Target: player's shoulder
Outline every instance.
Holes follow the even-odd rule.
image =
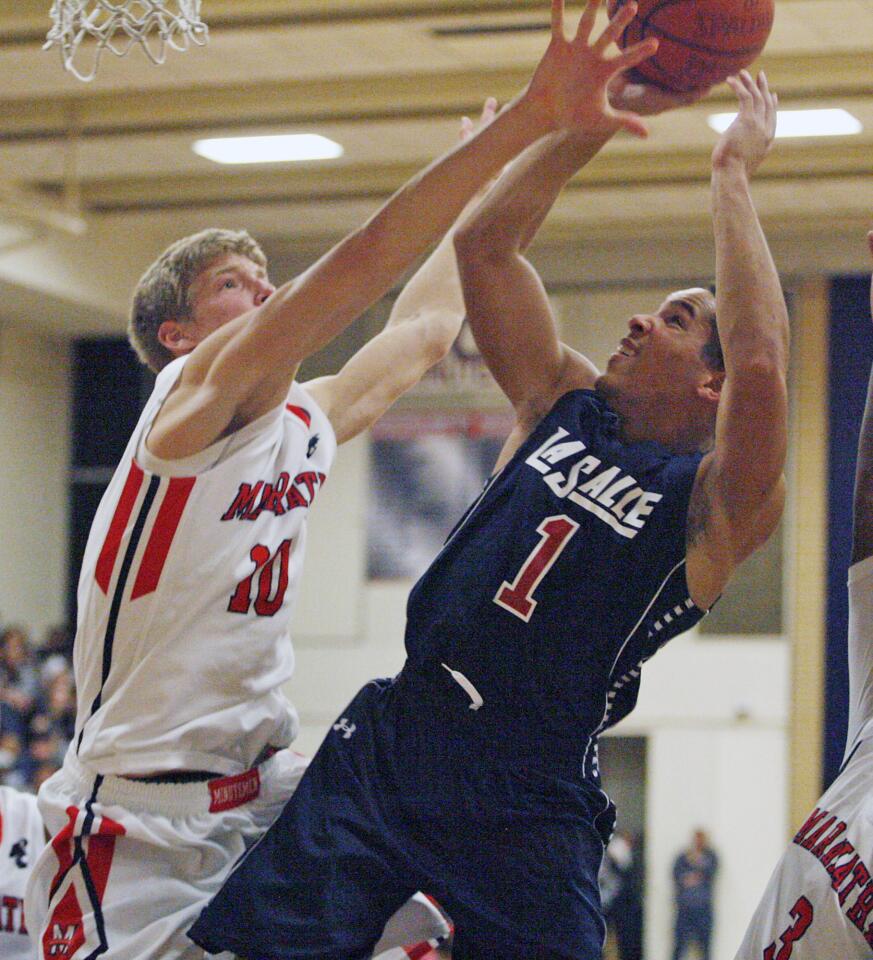
[[[869,581],[873,575],[873,554],[854,559],[848,570],[848,582],[851,587]]]

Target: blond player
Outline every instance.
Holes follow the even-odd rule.
[[[423,306],[408,305],[409,322],[393,326],[360,351],[339,374],[302,387],[294,379],[301,361],[332,339],[391,286],[429,244],[444,234],[476,191],[522,150],[553,131],[584,126],[594,113],[638,134],[645,130],[638,116],[590,104],[590,85],[582,82],[586,66],[572,43],[551,43],[526,90],[479,133],[416,176],[368,221],[297,279],[277,289],[269,283],[264,256],[248,235],[212,230],[172,246],[145,275],[134,298],[133,337],[141,352],[161,373],[96,516],[81,570],[75,662],[79,703],[75,738],[61,771],[40,791],[41,810],[53,837],[28,889],[27,912],[38,935],[41,959],[188,960],[204,955],[183,935],[240,854],[271,823],[299,779],[304,763],[287,748],[297,732],[297,717],[281,691],[294,668],[287,632],[303,557],[307,512],[327,478],[336,445],[363,430],[445,350]],[[634,66],[657,47],[651,40],[617,56],[614,71]],[[631,4],[614,18],[618,28],[633,17]]]
[[[852,558],[848,576],[850,709],[845,758],[839,774],[796,834],[771,877],[735,960],[860,960],[873,957],[873,377],[871,373],[859,444],[855,484]],[[867,237],[873,255],[873,231]]]

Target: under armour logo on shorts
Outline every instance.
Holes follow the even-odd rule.
[[[354,723],[350,723],[347,718],[343,717],[339,722],[333,725],[333,731],[342,731],[343,737],[345,739],[350,739],[356,729],[356,725]]]

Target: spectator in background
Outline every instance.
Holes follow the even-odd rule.
[[[68,663],[72,664],[72,658],[74,639],[74,633],[68,626],[63,624],[49,627],[46,631],[37,652],[37,657],[41,662],[57,656],[63,657]]]
[[[41,674],[41,690],[28,725],[28,748],[22,759],[21,772],[24,782],[35,787],[61,766],[65,752],[74,734],[75,724],[75,696],[72,670],[63,658],[57,655],[44,662]]]
[[[0,783],[17,789],[36,790],[40,783],[59,768],[65,751],[74,733],[75,711],[75,692],[72,668],[68,654],[68,631],[63,626],[48,630],[42,647],[36,653],[32,650],[27,631],[22,626],[10,625],[0,631]]]
[[[619,960],[640,960],[642,952],[642,906],[640,869],[641,861],[635,838],[628,831],[616,831],[610,840],[605,852],[599,875],[602,909],[607,926],[614,934]]]
[[[24,722],[28,719],[40,692],[39,674],[27,632],[20,626],[13,625],[5,628],[0,635],[0,699],[14,709]]]
[[[713,926],[713,883],[718,864],[717,856],[709,844],[708,837],[704,830],[698,828],[693,832],[690,846],[675,859],[673,870],[676,904],[676,918],[673,960],[681,960],[690,944],[694,942],[699,945],[703,960],[709,960],[711,935]]]
[[[21,761],[22,751],[26,730],[25,726],[18,712],[7,703],[0,700],[0,783],[5,784],[18,780],[15,773]]]

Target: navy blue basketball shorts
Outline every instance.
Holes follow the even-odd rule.
[[[336,722],[281,815],[262,840],[245,855],[188,935],[211,954],[227,950],[249,960],[357,960],[369,957],[387,919],[419,888],[434,896],[454,920],[454,960],[467,958],[600,960],[604,935],[597,880],[604,844],[612,828],[614,809],[596,785],[560,776],[530,743],[522,745],[502,733],[501,719],[470,711],[468,701],[441,707],[404,680],[374,681],[364,687]]]

